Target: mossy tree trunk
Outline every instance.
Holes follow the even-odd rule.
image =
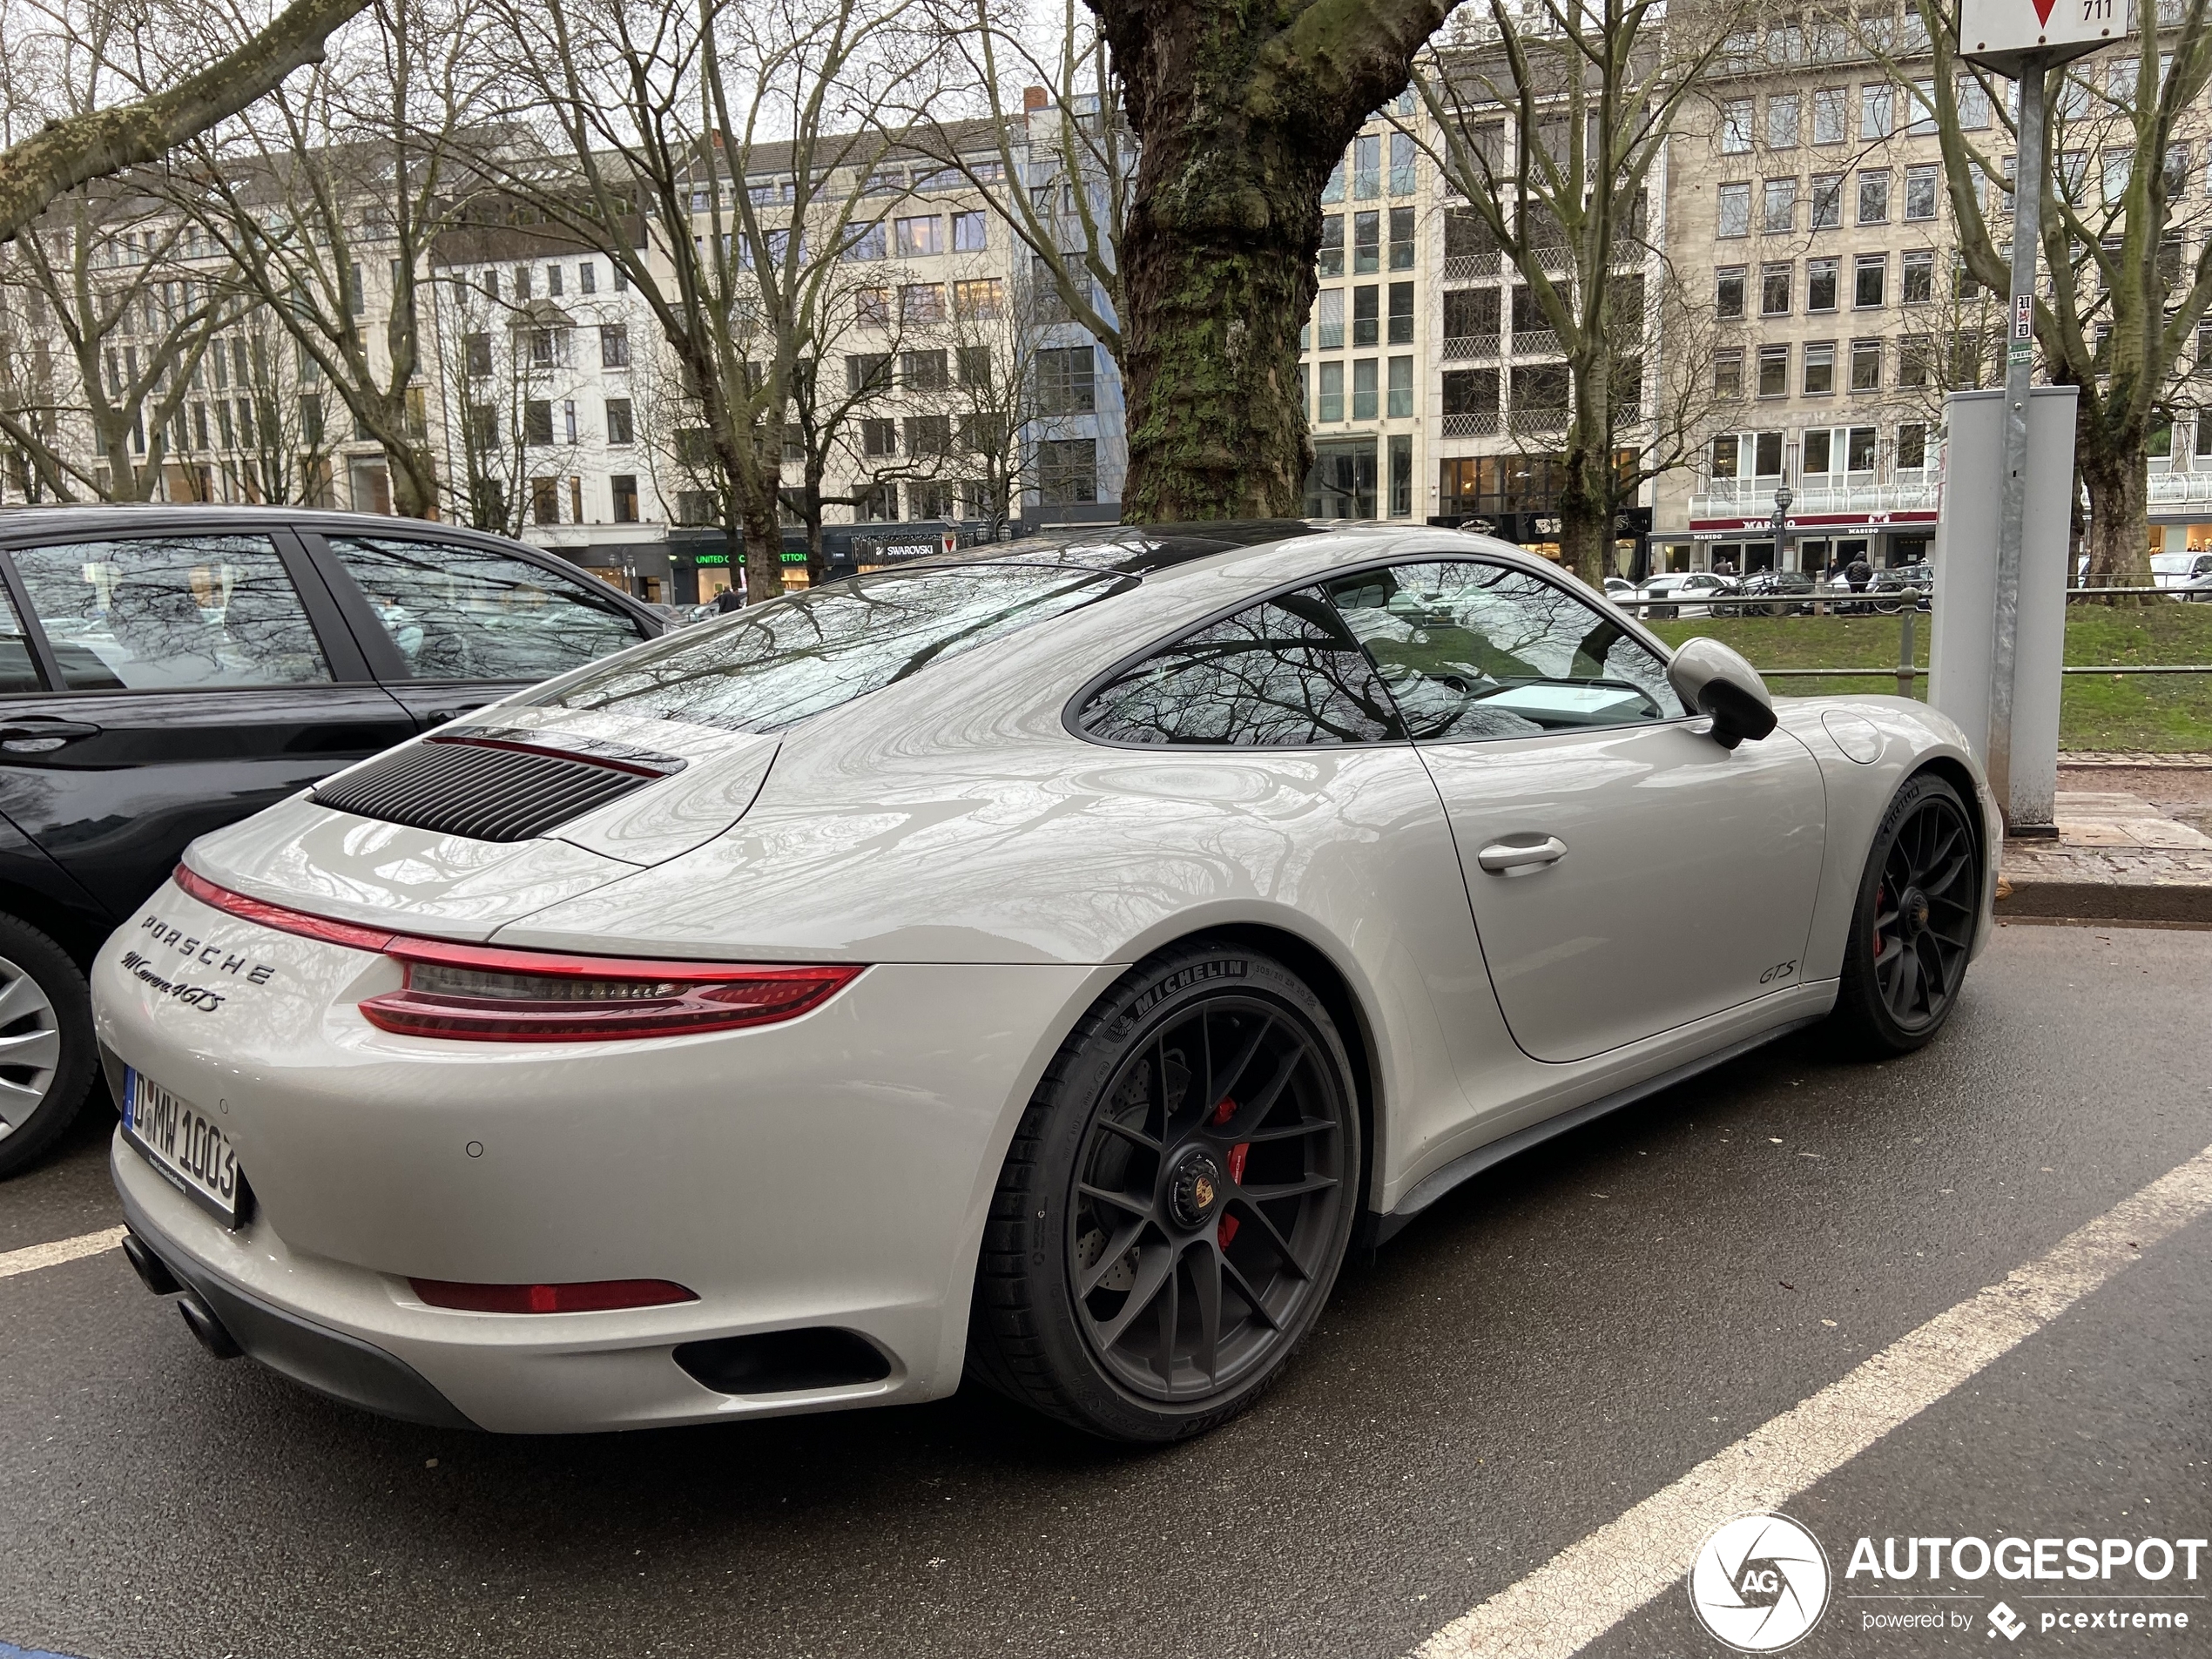
[[[1123,514],[1133,522],[1296,516],[1312,454],[1296,389],[1298,333],[1314,297],[1322,188],[1347,143],[1368,116],[1408,84],[1413,55],[1451,10],[1444,0],[1091,0],[1114,53],[1141,157],[1119,260],[1126,305],[1123,351],[1130,448]]]

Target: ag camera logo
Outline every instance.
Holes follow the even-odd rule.
[[[1699,1622],[1715,1639],[1745,1654],[1775,1652],[1794,1644],[1813,1628],[1826,1608],[1831,1594],[1830,1568],[1821,1546],[1806,1528],[1784,1515],[1753,1513],[1726,1523],[1705,1540],[1695,1560],[1687,1582],[1692,1608]]]

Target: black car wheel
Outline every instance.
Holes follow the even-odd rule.
[[[34,1158],[71,1123],[91,1083],[94,1048],[85,978],[64,951],[44,934],[10,916],[0,914],[0,1177],[10,1174]]]
[[[1325,1008],[1293,973],[1267,955],[1227,945],[1197,945],[1163,953],[1127,974],[1076,1028],[1047,1072],[1018,1129],[998,1186],[979,1268],[969,1343],[970,1366],[1001,1393],[1086,1431],[1118,1440],[1155,1444],[1199,1434],[1246,1407],[1278,1373],[1325,1302],[1344,1255],[1358,1201],[1360,1154],[1355,1091],[1345,1051]]]
[[[1835,1017],[1842,1032],[1856,1046],[1876,1054],[1904,1054],[1927,1042],[1952,1015],[1972,948],[1981,887],[1981,857],[1966,805],[1947,781],[1924,772],[1910,779],[1890,806],[1874,840],[1862,879],[1846,948]]]

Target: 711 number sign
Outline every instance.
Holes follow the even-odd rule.
[[[2094,46],[2122,37],[2132,30],[2134,0],[1963,0],[1960,16],[1960,49],[1970,59],[2072,46]]]

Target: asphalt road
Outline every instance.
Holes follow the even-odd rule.
[[[931,1406],[597,1439],[502,1440],[393,1425],[324,1403],[248,1365],[212,1361],[111,1253],[0,1280],[0,1641],[104,1659],[403,1656],[1393,1656],[2212,1143],[2212,933],[2011,926],[1975,968],[1953,1026],[1925,1053],[1881,1067],[1839,1062],[1816,1037],[1793,1038],[1521,1159],[1454,1195],[1345,1281],[1291,1375],[1256,1411],[1201,1444],[1143,1455],[1095,1446],[972,1393]],[[1841,1559],[1855,1534],[2199,1535],[2212,1527],[2212,1222],[2200,1221],[1790,1506]],[[99,1136],[89,1130],[62,1158],[0,1189],[0,1252],[115,1224]],[[1844,1602],[1793,1653],[1810,1656],[2006,1650],[1986,1631],[1867,1636]],[[1614,1628],[1588,1651],[1602,1656],[1720,1654],[1672,1592]],[[2199,1602],[2195,1633],[2150,1642],[2033,1632],[2011,1650],[2212,1655],[2212,1605]]]

